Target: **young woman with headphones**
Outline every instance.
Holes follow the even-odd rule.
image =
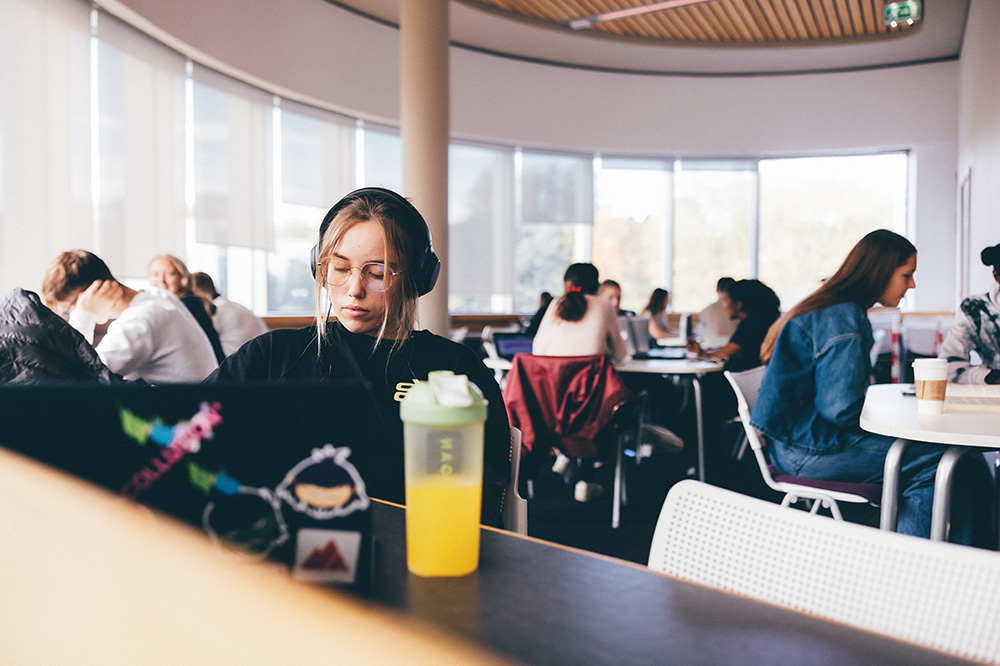
[[[327,213],[310,256],[316,291],[316,326],[272,331],[252,340],[228,358],[206,381],[243,381],[298,382],[362,376],[370,384],[380,423],[373,430],[370,455],[377,469],[362,470],[371,497],[404,503],[403,440],[398,405],[414,382],[426,380],[429,370],[449,370],[465,375],[481,389],[489,404],[486,424],[482,519],[488,524],[500,525],[501,505],[510,470],[510,443],[509,424],[501,393],[492,374],[470,348],[417,328],[417,298],[433,289],[442,265],[433,248],[428,226],[418,211],[404,197],[383,188],[365,188],[349,193]],[[353,414],[337,414],[333,405],[333,416],[353,419]]]

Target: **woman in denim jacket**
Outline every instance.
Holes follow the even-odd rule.
[[[870,357],[873,335],[866,311],[876,303],[895,308],[907,290],[915,286],[916,248],[903,237],[884,229],[868,233],[851,251],[836,273],[773,326],[762,348],[762,357],[770,360],[752,416],[752,423],[771,440],[770,459],[779,471],[796,476],[854,482],[881,482],[885,455],[895,439],[866,432],[860,428],[860,416],[871,373]],[[902,492],[897,528],[900,533],[929,536],[935,472],[945,446],[913,442],[904,456],[901,477]],[[973,542],[972,517],[971,486],[978,485],[987,494],[990,481],[985,461],[980,457],[962,472],[970,475],[965,484],[955,482],[951,539],[964,544]],[[982,514],[989,516],[988,493]],[[973,483],[972,477],[987,475]]]

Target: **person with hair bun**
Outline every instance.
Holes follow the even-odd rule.
[[[948,360],[948,381],[964,384],[1000,384],[1000,244],[983,249],[981,253],[982,264],[992,267],[992,274],[995,282],[989,292],[967,298],[960,304],[951,329],[937,356]],[[974,349],[982,359],[982,365],[971,365],[970,354]]]
[[[886,454],[897,439],[864,431],[859,422],[871,373],[870,351],[874,341],[867,310],[876,303],[893,308],[915,284],[913,276],[917,265],[917,250],[906,238],[885,229],[870,232],[855,245],[835,273],[771,327],[765,345],[773,348],[751,417],[751,425],[768,436],[770,461],[780,473],[807,478],[875,484],[882,481]],[[989,470],[982,456],[965,456],[956,468],[952,496],[950,540],[960,543],[995,547],[991,514],[993,488]],[[928,538],[930,531],[935,479],[938,463],[947,446],[909,441],[902,460],[897,532]]]
[[[546,356],[582,356],[604,354],[616,360],[622,360],[626,354],[626,345],[620,334],[617,323],[617,312],[608,300],[596,295],[599,286],[598,269],[591,263],[576,263],[569,266],[564,275],[565,294],[547,308],[533,340],[532,354]]]

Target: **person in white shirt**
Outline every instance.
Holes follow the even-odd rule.
[[[220,338],[225,355],[229,356],[250,340],[268,331],[267,325],[250,310],[242,305],[231,301],[218,293],[211,276],[203,272],[196,272],[191,275],[191,288],[194,294],[209,302],[213,310],[211,314],[213,324]]]
[[[167,383],[200,382],[218,366],[211,344],[192,315],[178,298],[166,290],[153,288],[137,291],[118,282],[102,260],[91,252],[76,250],[60,254],[49,266],[42,284],[42,299],[48,307],[62,316],[93,345],[96,326],[110,321],[106,333],[96,346],[97,354],[108,368],[130,380],[141,379],[151,383]]]
[[[739,323],[739,319],[732,318],[726,308],[724,303],[727,293],[728,287],[736,282],[732,277],[722,277],[716,283],[717,300],[707,306],[698,313],[698,322],[695,333],[702,346],[708,348],[721,348],[730,340]]]
[[[565,294],[547,308],[533,341],[532,353],[536,355],[553,356],[579,356],[605,354],[616,360],[622,360],[626,354],[626,345],[619,332],[616,310],[607,299],[595,296],[599,285],[597,268],[590,263],[577,263],[569,266],[564,275]]]

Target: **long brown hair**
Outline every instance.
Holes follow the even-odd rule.
[[[588,306],[585,295],[595,295],[599,286],[598,275],[598,269],[591,263],[576,263],[569,266],[564,275],[564,281],[566,285],[566,292],[555,304],[555,313],[557,317],[566,321],[580,321],[586,313]]]
[[[761,347],[761,358],[765,363],[769,359],[778,336],[787,321],[804,314],[851,301],[866,310],[873,306],[886,290],[896,269],[907,263],[917,251],[914,245],[904,237],[888,230],[880,229],[868,233],[853,247],[837,271],[818,288],[772,325]]]

